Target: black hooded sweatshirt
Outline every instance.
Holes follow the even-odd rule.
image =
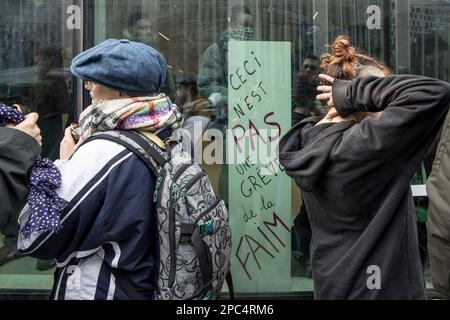
[[[384,78],[370,77],[358,78],[352,82],[336,80],[333,86],[333,99],[339,114],[345,117],[357,111],[372,112],[384,111],[379,119],[368,117],[359,123],[352,121],[316,125],[318,118],[307,118],[290,130],[280,143],[280,160],[289,176],[293,177],[302,191],[312,228],[311,261],[316,299],[426,299],[424,280],[419,254],[415,212],[410,185],[413,176],[443,123],[450,101],[450,85],[446,82],[419,76],[395,76]]]

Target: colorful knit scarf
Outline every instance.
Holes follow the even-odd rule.
[[[80,116],[80,123],[83,139],[86,139],[95,133],[108,131],[116,129],[129,130],[135,130],[155,132],[161,129],[166,128],[177,129],[181,127],[183,122],[183,117],[176,105],[172,104],[169,98],[162,94],[154,97],[148,97],[130,98],[105,101],[88,107]]]
[[[27,200],[30,212],[28,220],[21,230],[22,235],[27,239],[35,232],[59,231],[61,228],[60,213],[67,205],[66,201],[58,196],[56,190],[61,186],[61,175],[59,171],[55,166],[51,160],[37,156],[34,165],[28,170],[27,177],[28,198]],[[0,124],[11,124],[16,125],[24,121],[25,117],[19,112],[12,108],[5,105],[0,105]]]

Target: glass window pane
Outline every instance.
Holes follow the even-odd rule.
[[[340,34],[349,35],[356,48],[387,63],[394,71],[404,73],[412,71],[417,74],[433,75],[445,80],[449,77],[447,67],[435,68],[434,61],[449,61],[435,57],[440,54],[448,58],[448,37],[441,37],[447,34],[448,23],[443,24],[437,19],[432,19],[438,27],[427,29],[428,34],[422,33],[409,39],[403,35],[405,30],[413,34],[415,22],[408,13],[433,6],[448,20],[448,5],[433,5],[429,3],[421,3],[397,1],[356,1],[352,0],[324,1],[301,0],[297,1],[212,1],[206,2],[187,0],[182,1],[97,1],[96,10],[103,13],[103,18],[96,19],[96,30],[104,30],[104,34],[96,42],[109,37],[125,36],[157,47],[167,58],[170,73],[177,89],[176,101],[186,113],[188,122],[197,117],[199,113],[192,114],[192,103],[210,103],[209,113],[204,113],[209,128],[225,128],[229,119],[226,113],[228,106],[226,101],[216,103],[211,101],[220,93],[222,98],[227,98],[229,88],[224,76],[228,73],[225,54],[214,55],[214,45],[221,50],[224,32],[227,28],[233,6],[237,4],[246,4],[253,20],[254,41],[290,42],[291,46],[291,71],[293,103],[300,91],[296,89],[297,75],[304,66],[318,67],[317,62],[306,57],[313,55],[318,57],[328,51],[328,44]],[[305,208],[301,203],[297,187],[293,184],[290,199],[292,206],[292,260],[292,290],[312,290],[312,285],[309,258],[309,244],[310,230]],[[226,166],[216,165],[204,165],[214,183],[217,193],[227,199],[229,186],[227,179],[229,173]],[[369,6],[380,9],[375,28],[368,27],[370,15]],[[320,108],[309,106],[308,113],[320,112]],[[305,87],[301,94],[313,95],[314,86],[307,93]],[[423,43],[422,50],[420,45],[414,45],[409,41]],[[423,68],[417,69],[421,64],[415,62],[420,57]],[[151,15],[152,10],[156,10],[163,14]],[[143,18],[135,25],[133,18]],[[206,72],[208,66],[214,67]],[[230,215],[239,215],[237,211]]]
[[[42,155],[52,160],[59,158],[59,147],[63,134],[63,130],[67,124],[75,121],[74,89],[75,85],[69,69],[73,54],[74,32],[66,26],[67,9],[74,1],[4,0],[0,4],[0,102],[8,105],[19,104],[23,113],[38,112],[40,117],[38,122],[43,140]],[[0,292],[11,289],[49,292],[53,284],[54,260],[38,260],[24,256],[16,251],[16,244],[18,232],[17,218],[19,213],[8,217],[8,221],[0,236]]]

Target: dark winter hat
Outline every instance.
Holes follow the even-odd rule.
[[[139,96],[152,95],[159,92],[166,78],[167,70],[166,61],[158,51],[147,45],[140,43],[124,39],[120,40],[114,39],[109,39],[96,46],[81,53],[74,58],[70,67],[71,71],[76,77],[102,85],[131,96]]]

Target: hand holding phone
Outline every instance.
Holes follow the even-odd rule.
[[[71,132],[72,136],[76,143],[80,140],[81,136],[81,127],[77,124],[72,124],[71,127]]]

